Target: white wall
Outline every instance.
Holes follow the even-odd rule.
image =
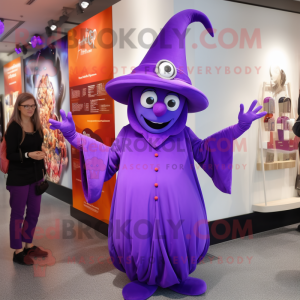
[[[114,48],[114,64],[118,69],[116,76],[130,73],[130,66],[138,66],[147,51],[137,44],[138,34],[142,28],[153,28],[157,33],[173,14],[185,9],[193,8],[205,12],[217,30],[215,38],[206,37],[206,43],[216,43],[217,47],[213,49],[207,49],[200,42],[199,37],[204,28],[202,24],[197,23],[190,25],[191,31],[186,38],[186,48],[188,65],[195,70],[190,76],[194,85],[206,94],[210,102],[209,108],[203,112],[189,115],[188,125],[195,131],[199,138],[204,138],[224,128],[237,123],[240,103],[244,104],[247,110],[253,100],[258,98],[262,82],[269,80],[269,67],[271,63],[278,62],[285,71],[292,88],[292,100],[297,104],[299,83],[298,44],[298,30],[300,23],[300,16],[296,14],[220,0],[168,0],[164,1],[152,0],[124,0],[113,6],[113,27],[118,35],[121,28],[128,32],[130,28],[137,28],[130,38],[139,48],[131,49],[127,44],[123,50],[118,43]],[[233,183],[231,195],[224,194],[217,190],[208,176],[200,168],[197,172],[204,196],[209,220],[220,219],[252,212],[252,203],[264,202],[262,179],[262,173],[256,170],[258,122],[237,141],[245,139],[247,148],[234,152],[234,167],[239,169],[233,169]],[[266,172],[268,201],[289,197],[295,195],[294,185],[296,168]],[[238,33],[238,45],[230,49],[223,49],[218,40],[219,33],[226,27]],[[261,49],[257,48],[257,43],[250,49],[246,43],[244,49],[240,49],[241,29],[247,31],[250,37],[257,28],[261,37]],[[116,136],[123,126],[128,124],[126,106],[116,103]],[[239,75],[233,73],[234,67],[251,67],[251,73],[246,75],[244,71]],[[228,44],[232,43],[232,36],[227,32],[224,36],[224,42]],[[206,67],[211,67],[212,74],[205,74]],[[225,75],[225,67],[230,67],[231,73]],[[151,36],[145,36],[145,42],[151,42]],[[202,74],[197,74],[197,68],[202,66]],[[196,50],[191,46],[195,43],[199,46]],[[219,75],[214,67],[221,67]],[[258,74],[255,67],[260,68]],[[128,67],[123,71],[124,66]]]
[[[287,74],[287,81],[291,83],[293,104],[297,105],[299,82],[298,58],[299,48],[298,30],[300,23],[300,16],[296,14],[219,0],[197,0],[185,1],[175,0],[175,12],[190,8],[202,11],[210,18],[213,26],[217,31],[214,38],[206,36],[206,42],[210,44],[215,43],[217,47],[213,49],[206,49],[200,42],[199,37],[204,28],[198,25],[193,27],[194,42],[199,46],[194,52],[195,60],[195,68],[202,66],[202,74],[195,74],[195,85],[206,94],[210,102],[209,108],[203,112],[196,114],[196,133],[200,138],[204,138],[221,129],[237,123],[240,103],[244,103],[247,110],[253,100],[258,98],[262,82],[269,81],[269,68],[272,63],[277,62]],[[258,122],[254,122],[250,130],[237,140],[241,142],[242,138],[246,139],[247,151],[234,151],[234,162],[232,195],[226,195],[216,189],[208,176],[199,168],[198,175],[205,199],[209,220],[219,219],[252,212],[252,204],[264,202],[262,178],[262,173],[256,169],[258,135]],[[296,174],[296,168],[266,172],[267,199],[271,201],[296,196],[294,185]],[[238,34],[238,44],[231,49],[226,49],[220,45],[219,34],[224,28],[229,28]],[[246,29],[250,37],[256,28],[259,32],[261,37],[261,48],[257,47],[256,42],[250,50],[246,42],[244,49],[240,49],[241,29]],[[244,70],[246,66],[251,67],[252,71],[249,75],[244,71],[238,75],[234,73],[234,68],[238,66]],[[228,33],[224,37],[224,42],[229,44],[233,41],[232,34]],[[231,73],[225,74],[225,66],[230,67]],[[212,74],[206,74],[206,67],[211,67]],[[219,76],[215,67],[221,67]],[[255,67],[261,67],[258,75]],[[191,43],[186,46],[191,48]]]

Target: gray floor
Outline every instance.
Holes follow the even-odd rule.
[[[107,238],[91,229],[88,232],[89,238],[83,234],[81,229],[86,227],[69,216],[69,206],[53,197],[47,194],[43,196],[41,213],[38,225],[39,231],[35,244],[51,251],[53,260],[47,261],[47,266],[32,267],[13,264],[12,259],[13,252],[9,247],[8,227],[10,214],[9,203],[9,193],[5,188],[5,183],[2,172],[0,178],[0,232],[1,236],[0,257],[0,299],[53,299],[72,300],[76,299],[97,300],[122,300],[122,289],[129,281],[125,275],[114,268],[108,261],[108,256]],[[300,233],[296,231],[296,225],[255,235],[252,239],[246,238],[233,241],[209,247],[209,253],[223,259],[200,264],[192,276],[204,279],[207,283],[208,287],[206,294],[200,297],[185,297],[168,290],[160,289],[153,295],[152,300],[169,299],[191,299],[236,300],[247,299],[251,300],[300,299]],[[63,230],[64,226],[72,227],[74,231]]]

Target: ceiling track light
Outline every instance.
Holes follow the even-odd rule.
[[[62,12],[62,17],[61,15],[57,23],[56,24],[58,28],[61,28],[63,24],[67,22],[71,13],[75,10],[73,9],[75,8],[63,7]]]
[[[90,4],[89,1],[85,0],[80,0],[79,3],[79,4],[83,9],[87,9],[88,8]]]
[[[19,54],[22,52],[21,46],[20,48],[20,45],[16,45],[15,51],[18,55]]]
[[[33,36],[32,37],[28,43],[34,48],[36,48],[37,45],[42,45],[43,43],[43,42],[40,35],[38,34],[36,34]]]
[[[76,4],[76,8],[77,14],[85,13],[84,12],[84,11],[78,3]]]
[[[57,26],[60,27],[66,22],[68,22],[66,21],[70,18],[66,15],[62,15],[59,19],[58,23],[57,21]]]
[[[84,13],[85,9],[86,9],[90,6],[90,2],[91,2],[93,1],[83,0],[79,0],[79,1],[76,6],[77,14]]]
[[[53,32],[52,31],[48,25],[46,28],[45,26],[45,29],[47,37],[51,37]]]
[[[4,19],[2,18],[0,18],[0,36],[4,31],[5,30]]]
[[[50,20],[48,23],[49,27],[52,31],[55,31],[57,29],[57,25],[55,21],[54,20]]]
[[[26,55],[28,51],[26,47],[23,45],[21,46],[22,52],[25,56]]]
[[[17,44],[15,50],[16,53],[19,54],[22,52],[25,56],[26,55],[28,51],[25,45],[23,45]]]
[[[36,35],[37,40],[37,44],[40,45],[44,44],[43,43],[43,41],[40,35]]]

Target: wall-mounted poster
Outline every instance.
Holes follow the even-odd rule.
[[[106,83],[113,78],[113,47],[109,46],[112,42],[112,9],[109,8],[69,31],[68,35],[69,43],[68,49],[69,53],[70,95],[70,107],[76,127],[76,131],[95,139],[109,146],[111,146],[115,138],[114,110],[114,104],[113,99],[108,96],[105,90]],[[87,203],[84,196],[81,184],[80,164],[79,157],[79,151],[72,147],[72,170],[73,192],[73,207],[90,215],[104,222],[108,223],[113,192],[116,180],[115,176],[104,184],[101,199],[92,204]],[[94,169],[95,177],[99,170]]]
[[[6,131],[6,126],[12,114],[14,105],[19,94],[23,92],[22,75],[22,59],[23,58],[19,57],[8,63],[3,67],[4,75],[4,86],[5,90],[4,101],[4,125]]]
[[[44,138],[43,148],[46,153],[45,162],[47,180],[71,188],[71,176],[67,174],[69,162],[68,155],[70,151],[68,144],[59,130],[50,130],[49,119],[60,120],[60,109],[64,109],[65,111],[69,111],[69,82],[68,78],[69,74],[68,69],[68,42],[67,37],[65,37],[40,50],[33,55],[24,60],[25,76],[25,86],[26,92],[32,93],[36,98],[39,105],[41,122],[43,126]]]

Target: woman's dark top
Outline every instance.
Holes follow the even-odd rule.
[[[13,121],[9,126],[6,132],[5,137],[6,142],[7,146],[7,159],[9,160],[9,164],[8,175],[6,184],[9,186],[22,186],[31,184],[43,178],[43,169],[45,174],[44,160],[35,160],[31,158],[26,158],[24,153],[28,152],[41,151],[41,147],[43,140],[38,131],[36,131],[33,133],[26,133],[24,140],[20,146],[22,138],[22,130],[21,126],[17,123]],[[19,150],[19,146],[21,150],[21,154]],[[35,172],[35,165],[36,167],[36,175]]]

